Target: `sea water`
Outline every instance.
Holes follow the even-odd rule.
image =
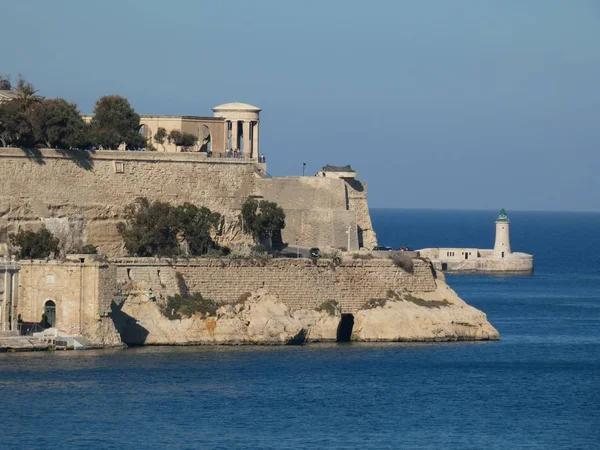
[[[513,250],[535,254],[535,275],[522,277],[447,276],[448,283],[469,303],[484,311],[503,337],[497,342],[405,344],[318,344],[295,347],[161,347],[120,350],[13,354],[0,354],[0,448],[115,448],[320,449],[324,448],[497,449],[600,449],[600,214],[509,212]],[[489,248],[493,245],[495,211],[432,211],[380,209],[371,212],[381,245],[421,247],[454,246]]]

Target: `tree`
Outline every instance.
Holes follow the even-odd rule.
[[[60,241],[53,234],[44,227],[37,232],[20,230],[17,234],[11,234],[9,237],[12,245],[19,247],[18,256],[21,259],[34,259],[47,258],[52,254],[57,255],[59,251],[58,245]]]
[[[212,239],[212,233],[216,231],[221,222],[221,215],[205,207],[198,207],[188,202],[176,207],[167,203],[156,201],[151,203],[145,198],[139,198],[132,204],[127,206],[125,212],[126,222],[117,224],[117,230],[123,238],[124,244],[130,255],[145,256],[174,256],[182,253],[181,244],[188,248],[186,253],[191,256],[198,256],[221,247]]]
[[[165,149],[164,146],[165,141],[167,137],[167,133],[165,128],[161,127],[159,127],[154,137],[155,142],[159,144],[163,147],[163,151]]]
[[[56,148],[65,149],[82,147],[86,145],[87,135],[87,127],[77,108],[77,106],[62,99],[53,99],[51,100],[45,100],[39,104],[34,113],[34,124],[36,133],[37,141],[50,148]]]
[[[15,90],[17,97],[15,100],[21,107],[24,112],[28,114],[35,105],[42,102],[43,98],[37,94],[38,90],[20,74],[19,74]]]
[[[277,205],[277,203],[264,200],[258,201],[252,198],[247,198],[242,206],[241,219],[243,221],[244,231],[252,235],[256,242],[261,243],[269,243],[272,247],[281,244],[281,231],[285,226],[285,214],[282,208]]]
[[[183,238],[187,245],[188,253],[193,256],[206,254],[210,250],[219,249],[218,245],[213,239],[211,233],[217,229],[221,222],[221,215],[216,212],[212,212],[209,208],[196,206],[187,202],[175,208],[178,219],[178,223]]]
[[[96,144],[106,149],[117,149],[123,142],[127,149],[134,149],[138,147],[142,147],[146,145],[146,139],[139,134],[140,124],[140,117],[134,110],[126,98],[116,95],[108,95],[100,98],[96,103],[92,120],[91,125],[94,138]]]
[[[169,143],[173,143],[177,146],[181,146],[186,150],[196,145],[198,141],[198,137],[190,133],[184,132],[177,130],[172,130],[168,136]]]
[[[176,212],[168,203],[157,201],[151,203],[145,198],[139,198],[125,208],[125,223],[117,223],[117,230],[124,240],[124,244],[130,255],[137,256],[172,256],[180,253],[178,237],[179,231]]]
[[[18,102],[14,101],[11,101],[0,104],[0,140],[3,146],[12,145],[18,147],[29,148],[33,148],[36,142],[35,138],[34,127],[31,120],[31,115],[26,113]]]
[[[12,86],[11,79],[10,75],[0,75],[0,90],[12,90]]]

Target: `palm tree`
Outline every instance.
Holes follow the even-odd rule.
[[[19,74],[17,85],[15,91],[17,95],[17,100],[21,105],[22,109],[26,112],[28,112],[34,104],[42,103],[43,97],[37,95],[38,90],[36,90],[32,83],[25,80],[23,76]]]

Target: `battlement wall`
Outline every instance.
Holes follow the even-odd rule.
[[[262,261],[258,260],[234,259],[159,260],[148,258],[123,258],[112,262],[117,265],[117,278],[122,283],[133,282],[147,286],[158,299],[164,301],[167,296],[180,293],[181,276],[190,292],[197,292],[220,303],[234,302],[244,294],[263,288],[275,295],[292,309],[313,309],[326,300],[335,300],[339,302],[343,312],[356,312],[371,298],[386,298],[389,290],[401,292],[422,293],[435,291],[436,285],[434,273],[429,261],[414,259],[414,273],[408,273],[394,265],[390,259],[353,260],[345,258],[338,267],[329,259],[320,259],[315,263],[308,259],[277,259]]]

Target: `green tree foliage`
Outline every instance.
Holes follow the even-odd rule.
[[[215,213],[204,207],[199,208],[189,203],[184,204],[176,207],[160,201],[150,202],[145,198],[138,198],[135,202],[125,208],[125,223],[119,223],[116,228],[124,240],[124,244],[130,255],[145,256],[174,256],[182,253],[181,246],[187,247],[187,254],[191,256],[197,256],[205,254],[212,249],[220,248],[211,237],[211,232],[216,230],[221,220],[220,214]]]
[[[37,141],[47,147],[64,149],[86,147],[89,143],[89,132],[88,127],[81,116],[75,104],[66,101],[62,99],[43,100],[35,109],[34,118],[34,124],[36,133]]]
[[[22,110],[26,112],[30,112],[33,107],[37,104],[43,102],[43,97],[37,95],[38,91],[33,84],[29,82],[20,74],[19,74],[15,91],[17,95],[17,99],[15,101],[21,106]]]
[[[108,95],[100,98],[96,103],[94,111],[94,116],[91,122],[91,125],[95,143],[100,146],[106,149],[117,149],[123,142],[128,150],[146,146],[146,139],[139,134],[140,124],[140,117],[134,110],[126,98],[116,95]]]
[[[11,145],[16,147],[33,148],[36,142],[33,122],[30,115],[24,110],[18,102],[14,101],[11,101],[0,104],[0,140],[3,146]]]
[[[6,75],[2,74],[1,76],[0,74],[0,90],[12,90],[12,84],[10,75]]]
[[[190,133],[184,132],[177,130],[173,130],[168,134],[168,139],[169,143],[173,143],[177,146],[180,146],[187,150],[188,149],[194,146],[198,143],[198,137]]]
[[[202,255],[211,250],[219,248],[212,238],[212,232],[217,230],[221,222],[221,215],[205,207],[198,207],[187,202],[182,205],[176,207],[176,212],[178,224],[184,240],[187,244],[189,255]]]
[[[44,227],[37,232],[20,230],[17,234],[12,234],[9,236],[11,244],[14,246],[19,247],[18,256],[21,259],[34,259],[47,258],[52,254],[57,255],[59,251],[58,245],[59,241],[51,232]]]
[[[156,134],[154,136],[154,141],[162,146],[163,146],[163,150],[164,149],[164,145],[167,138],[167,133],[165,128],[161,127],[160,126],[157,130]]]
[[[277,205],[277,203],[264,200],[258,201],[252,198],[247,198],[242,207],[241,219],[243,222],[244,231],[252,235],[256,242],[265,243],[269,243],[272,247],[281,244],[281,231],[285,226],[285,214],[282,208]]]
[[[174,210],[170,204],[158,201],[151,203],[145,198],[139,198],[125,208],[125,223],[117,223],[117,230],[124,240],[124,244],[130,255],[139,256],[171,256],[179,253],[179,243],[177,238],[179,231],[177,224],[177,218]]]

